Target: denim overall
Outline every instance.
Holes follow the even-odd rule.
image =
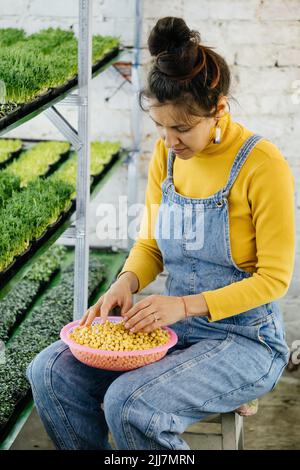
[[[236,156],[230,172],[228,180],[224,188],[207,198],[189,198],[181,195],[175,191],[173,180],[173,167],[175,156],[173,152],[169,151],[168,158],[168,170],[167,177],[162,185],[162,201],[160,207],[155,230],[155,237],[163,257],[164,265],[168,273],[164,295],[178,296],[198,294],[205,291],[218,289],[252,276],[250,272],[240,269],[232,258],[230,241],[228,195],[241,169],[252,149],[261,138],[257,135],[252,135],[244,143]],[[266,322],[275,321],[278,335],[273,341],[272,345],[273,351],[283,355],[288,354],[288,348],[285,341],[285,336],[281,313],[277,302],[271,302],[222,320],[211,322],[205,317],[193,317],[172,326],[180,338],[180,344],[184,347],[189,346],[193,330],[197,330],[197,338],[201,335],[204,339],[209,335],[219,334],[220,329],[225,334],[229,332],[239,334],[264,343],[259,331]]]
[[[211,414],[235,410],[242,404],[265,394],[274,388],[288,362],[289,351],[285,338],[282,316],[277,302],[272,302],[222,320],[211,322],[205,317],[190,317],[171,325],[178,335],[178,342],[161,361],[127,372],[114,372],[91,368],[76,360],[62,341],[58,341],[46,348],[32,361],[27,370],[27,376],[31,384],[36,407],[48,433],[58,449],[111,449],[107,436],[110,429],[117,449],[159,450],[166,449],[190,449],[180,435],[187,427]],[[260,137],[253,134],[243,145],[237,154],[225,187],[210,197],[202,199],[184,197],[176,192],[173,183],[173,171],[174,153],[168,152],[168,175],[162,186],[163,195],[156,223],[155,234],[168,274],[165,295],[189,295],[219,288],[251,276],[251,273],[241,270],[232,259],[230,246],[227,196],[243,164]]]

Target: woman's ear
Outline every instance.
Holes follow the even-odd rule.
[[[225,96],[223,96],[219,98],[217,106],[217,110],[216,117],[221,118],[227,112],[228,102],[227,97]]]

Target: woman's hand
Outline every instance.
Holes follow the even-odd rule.
[[[89,308],[82,318],[79,325],[82,326],[90,326],[95,318],[95,317],[100,316],[104,322],[107,320],[110,310],[117,306],[121,307],[121,314],[122,316],[131,308],[133,303],[132,298],[132,294],[137,288],[138,284],[138,280],[135,274],[131,272],[124,272],[111,286],[106,293],[102,295],[94,305]]]
[[[152,331],[159,327],[170,325],[185,318],[185,311],[184,304],[179,297],[172,296],[152,295],[138,302],[129,310],[128,310],[124,316],[124,320],[128,319],[124,326],[134,332],[141,331],[147,333]]]

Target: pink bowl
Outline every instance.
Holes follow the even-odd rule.
[[[168,349],[175,345],[178,340],[176,333],[168,327],[161,327],[169,333],[169,341],[163,345],[152,349],[133,351],[110,351],[91,348],[87,346],[80,345],[73,341],[69,336],[75,327],[79,326],[80,320],[77,320],[65,325],[60,332],[60,339],[68,345],[73,355],[80,361],[89,366],[102,369],[118,371],[129,370],[135,369],[157,361],[164,357],[166,354]],[[123,317],[109,316],[108,320],[112,322],[119,322],[123,320]],[[102,319],[99,317],[93,321],[93,324],[102,323]]]

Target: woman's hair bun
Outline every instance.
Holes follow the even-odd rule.
[[[183,47],[188,45],[189,41],[193,38],[193,33],[186,24],[182,18],[170,17],[167,17],[159,19],[151,32],[148,39],[148,47],[151,55],[156,56],[162,52],[167,51],[172,53],[177,51]]]
[[[228,96],[231,78],[230,69],[224,58],[215,51],[213,47],[201,43],[201,37],[198,31],[190,30],[182,18],[172,17],[166,17],[158,20],[150,33],[148,40],[148,48],[154,59],[148,74],[147,87],[139,93],[140,106],[145,110],[143,99],[152,99],[162,104],[171,102],[178,106],[186,116],[195,115],[210,117],[215,116],[218,102],[220,96]]]
[[[157,58],[156,64],[159,70],[169,76],[181,74],[190,73],[198,59],[199,55],[200,34],[196,31],[190,30],[182,18],[172,17],[164,17],[157,21],[148,38],[148,47],[151,55]]]

